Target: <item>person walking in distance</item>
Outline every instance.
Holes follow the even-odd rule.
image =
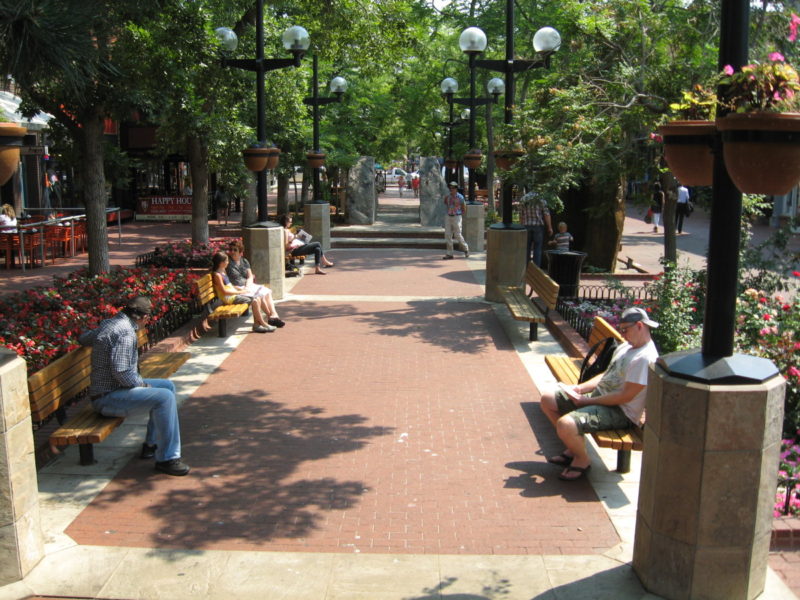
[[[689,191],[685,186],[681,185],[678,188],[678,194],[676,208],[676,229],[678,234],[682,234],[684,219],[689,213],[689,200],[690,196]]]
[[[453,237],[457,240],[466,257],[469,257],[469,248],[462,234],[462,216],[466,211],[466,204],[464,196],[458,192],[458,186],[457,182],[453,181],[449,185],[449,192],[444,198],[444,203],[446,208],[445,223],[445,231],[446,253],[443,259],[453,259]]]
[[[520,207],[520,223],[525,226],[528,233],[527,239],[526,262],[533,260],[534,264],[541,267],[545,233],[548,238],[552,237],[553,233],[550,214],[545,202],[539,195],[532,191],[527,193],[521,198]]]

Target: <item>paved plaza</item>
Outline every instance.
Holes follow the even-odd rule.
[[[159,475],[136,457],[144,432],[144,418],[131,418],[96,450],[98,464],[81,468],[74,446],[38,472],[47,556],[24,581],[0,588],[0,600],[49,595],[107,599],[258,598],[301,600],[649,599],[630,568],[641,453],[634,453],[631,474],[615,473],[616,452],[592,448],[595,462],[587,480],[563,483],[543,457],[562,448],[538,406],[540,391],[553,383],[543,356],[561,349],[542,326],[538,342],[527,341],[527,324],[512,321],[504,307],[484,302],[485,254],[443,262],[439,250],[340,249],[330,252],[337,265],[324,276],[309,274],[294,281],[279,309],[287,327],[269,335],[252,335],[244,318],[221,339],[214,328],[186,349],[193,356],[174,377],[179,395],[184,457],[194,470],[185,479]],[[112,264],[132,264],[132,257],[179,233],[184,226],[125,224],[126,242],[112,249]],[[622,253],[657,271],[658,238],[632,213],[627,221]],[[690,261],[703,260],[703,217],[697,213],[679,244]],[[796,598],[772,570],[764,599]],[[790,565],[783,576],[792,578],[794,553],[773,556]],[[57,265],[26,276],[51,278]],[[14,289],[13,276],[5,275],[0,292]]]

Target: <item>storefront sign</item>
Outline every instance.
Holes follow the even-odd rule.
[[[192,210],[192,196],[150,196],[138,198],[137,203],[136,220],[191,220]]]

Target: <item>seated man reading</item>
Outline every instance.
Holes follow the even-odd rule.
[[[562,454],[547,458],[548,462],[565,467],[558,478],[569,482],[580,478],[590,469],[591,462],[586,450],[584,435],[591,432],[613,429],[626,429],[643,424],[649,365],[657,360],[658,354],[649,329],[658,327],[658,323],[650,319],[646,311],[640,308],[634,307],[625,310],[621,315],[618,330],[625,340],[615,351],[608,369],[603,373],[585,382],[563,389],[558,388],[542,395],[541,404],[542,410],[555,427],[558,435],[566,447]]]

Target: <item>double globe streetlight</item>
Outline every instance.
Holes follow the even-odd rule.
[[[509,125],[513,120],[513,109],[515,97],[515,74],[535,68],[549,67],[551,55],[560,48],[561,40],[560,34],[553,27],[545,27],[538,30],[533,38],[533,47],[539,58],[533,60],[515,59],[514,54],[514,21],[513,0],[506,0],[506,60],[481,60],[477,58],[487,47],[486,35],[479,27],[470,27],[464,30],[459,39],[459,45],[462,51],[468,54],[470,67],[471,87],[471,97],[474,97],[474,72],[476,67],[497,71],[505,74],[506,93],[505,100],[504,122]],[[507,181],[503,186],[502,223],[491,226],[495,228],[513,228],[512,223],[512,184]],[[474,140],[474,118],[471,122],[471,140]]]
[[[256,59],[235,59],[223,58],[223,65],[251,71],[257,73],[256,86],[257,112],[257,135],[258,145],[262,148],[266,147],[265,116],[265,73],[272,70],[300,66],[301,60],[310,45],[309,33],[301,26],[290,26],[282,35],[283,47],[292,54],[294,58],[264,59],[264,37],[263,0],[257,0],[256,7]],[[267,198],[267,184],[266,167],[262,167],[257,173],[257,221],[264,222],[268,219]],[[215,30],[224,54],[234,53],[238,45],[238,37],[231,28],[221,27]]]
[[[440,89],[448,104],[449,114],[448,120],[441,123],[447,130],[447,145],[445,155],[445,166],[447,169],[447,180],[452,181],[451,170],[455,172],[455,166],[458,162],[452,157],[453,137],[453,128],[467,121],[470,116],[470,109],[465,109],[462,111],[459,119],[454,118],[454,96],[458,89],[458,83],[453,77],[446,77],[440,84]]]

